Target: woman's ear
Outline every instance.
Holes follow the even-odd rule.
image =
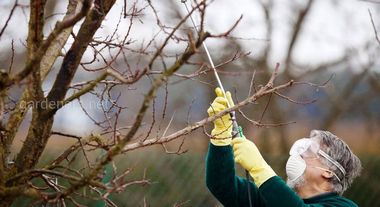
[[[322,177],[326,178],[327,179],[331,179],[334,175],[332,171],[325,169],[327,170],[323,170]]]

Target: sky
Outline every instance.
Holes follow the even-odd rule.
[[[362,45],[363,41],[374,38],[374,34],[367,9],[371,9],[375,22],[379,17],[379,4],[355,0],[346,0],[342,1],[332,0],[317,0],[312,10],[307,19],[303,32],[307,34],[302,36],[303,38],[296,48],[295,55],[299,61],[306,63],[318,62],[332,59],[338,56],[342,55],[344,48],[355,48]],[[230,1],[228,0],[216,0],[209,4],[206,14],[206,19],[205,26],[208,31],[215,34],[220,33],[229,28],[240,15],[243,15],[243,19],[233,34],[238,37],[247,38],[256,38],[260,40],[243,40],[246,50],[254,51],[266,44],[266,34],[262,9],[257,1],[247,0]],[[302,5],[307,1],[303,0],[292,1],[284,0],[274,0],[275,4],[273,15],[275,27],[274,34],[270,40],[275,48],[272,59],[279,61],[283,58],[284,50],[288,46],[287,37],[291,31],[288,23],[294,20],[294,4],[298,4]],[[26,28],[27,24],[27,11],[23,12],[17,8],[15,17],[11,19],[10,24],[4,36],[1,40],[0,51],[9,48],[11,38],[15,39],[15,45],[22,48],[24,40],[27,34],[27,30],[22,28]],[[158,28],[153,29],[149,25],[155,22],[153,15],[148,8],[146,15],[143,18],[144,23],[136,23],[132,34],[147,40],[158,31]],[[108,21],[103,26],[103,33],[111,33],[115,26],[115,20],[117,20],[120,13],[120,9],[123,5],[123,1],[118,0],[116,4],[107,17]],[[172,8],[168,7],[168,2],[177,0],[164,0],[160,1],[153,1],[153,5],[157,5],[160,17],[165,18]],[[0,12],[0,25],[4,25],[5,20],[14,1],[1,0],[0,5],[2,12]],[[119,32],[120,35],[125,34],[129,21],[123,18]],[[65,12],[65,5],[66,1],[60,1],[61,6],[57,6],[56,11],[60,13]],[[223,40],[208,40],[208,44],[212,46],[218,45],[218,41],[225,41]],[[182,14],[186,14],[186,10],[178,0],[178,7],[182,10]],[[140,5],[146,5],[145,1],[139,0]],[[52,28],[52,24],[44,29],[48,30]],[[4,58],[5,55],[0,54],[0,58]],[[56,18],[62,18],[58,14]],[[25,0],[20,2],[26,4]]]

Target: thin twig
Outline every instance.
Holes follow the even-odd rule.
[[[11,71],[13,66],[15,53],[14,42],[13,38],[11,42],[11,47],[12,53],[10,65],[8,71],[9,74],[11,74]]]
[[[0,32],[0,40],[1,38],[1,37],[3,34],[6,28],[7,27],[10,20],[13,15],[13,14],[15,10],[18,5],[18,0],[16,0],[7,19],[4,26],[3,27]],[[13,40],[12,41],[13,43]]]
[[[253,95],[252,94],[251,91],[252,93],[252,87],[256,93],[256,87],[255,89],[254,81],[256,73],[256,70],[254,70],[253,74],[252,72],[251,82],[250,80],[250,85],[248,95],[249,96]]]
[[[288,125],[296,123],[295,121],[288,122],[284,123],[273,123],[275,124],[269,123],[263,123],[256,121],[255,121],[251,119],[247,116],[239,109],[238,111],[243,117],[244,118],[252,124],[258,127],[263,127],[267,128],[272,127],[277,127],[281,126]]]
[[[311,104],[316,102],[317,100],[318,99],[314,99],[307,101],[299,101],[293,100],[293,99],[278,92],[275,92],[273,93],[280,97],[292,103],[303,105]]]
[[[372,14],[369,8],[368,11],[372,25],[374,30],[375,36],[376,39],[379,45],[380,45],[380,41],[377,31],[375,24],[373,19]]]
[[[53,131],[50,133],[53,135],[58,135],[67,137],[72,138],[79,140],[82,138],[82,137],[75,135],[65,133],[61,132]]]
[[[166,134],[174,118],[175,112],[174,112],[168,124],[163,133],[161,137],[162,137],[166,136]]]
[[[271,100],[273,94],[270,94],[268,100],[262,113],[260,118],[259,123],[261,123],[267,110]]]
[[[293,81],[290,81],[284,84],[274,87],[270,88],[270,86],[273,86],[274,74],[278,74],[276,70],[272,75],[273,78],[271,78],[272,82],[269,82],[263,87],[255,94],[239,103],[234,106],[222,111],[215,115],[211,117],[206,118],[182,129],[167,136],[158,138],[150,139],[147,140],[142,143],[140,142],[129,144],[124,147],[123,152],[129,151],[143,147],[151,145],[164,143],[185,135],[203,126],[208,123],[212,122],[217,119],[228,113],[251,103],[264,96],[268,95],[272,93],[289,87],[293,85]]]

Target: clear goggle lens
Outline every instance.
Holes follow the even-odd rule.
[[[299,155],[303,157],[304,158],[313,158],[321,156],[327,160],[335,166],[342,172],[343,176],[345,176],[346,172],[342,166],[335,160],[326,153],[320,149],[320,146],[318,142],[312,138],[303,138],[296,141],[291,148],[289,154],[292,155]],[[334,173],[333,173],[340,182],[342,180]]]
[[[320,148],[318,143],[312,139],[308,138],[303,138],[296,141],[291,148],[289,154],[292,155],[296,155],[311,156],[315,156],[318,152]]]

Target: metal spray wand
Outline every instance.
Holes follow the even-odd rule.
[[[205,42],[202,42],[202,45],[206,53],[209,62],[214,73],[214,75],[218,83],[218,84],[221,89],[224,96],[226,98],[228,107],[232,107],[231,106],[226,96],[226,93],[223,86],[216,69],[206,44]],[[236,118],[235,111],[231,111],[230,114],[233,128],[232,129],[232,138],[239,137],[243,137],[243,133],[241,127],[239,127]],[[186,9],[188,13],[195,30],[197,31],[197,28],[194,20],[186,3],[187,0],[181,0],[181,1],[185,6]],[[249,202],[249,206],[252,207],[252,202],[250,185],[248,183],[247,188],[248,198]],[[249,183],[250,177],[248,170],[245,170],[246,174],[246,178]]]
[[[213,71],[215,77],[218,83],[218,85],[222,91],[223,94],[226,99],[227,100],[228,100],[226,96],[226,93],[223,86],[216,69],[213,61],[210,54],[206,44],[205,42],[202,42],[202,45],[205,51],[209,62]],[[236,118],[235,111],[231,111],[230,114],[232,122],[233,129],[232,130],[232,134],[233,138],[237,137],[242,136],[242,132],[237,123]],[[194,20],[192,16],[192,15],[189,15],[190,19],[195,29],[196,31],[197,29],[197,28]],[[190,14],[190,11],[186,3],[187,0],[182,0],[180,1],[184,4],[187,11]],[[228,107],[231,107],[230,103],[227,101],[227,103]]]

